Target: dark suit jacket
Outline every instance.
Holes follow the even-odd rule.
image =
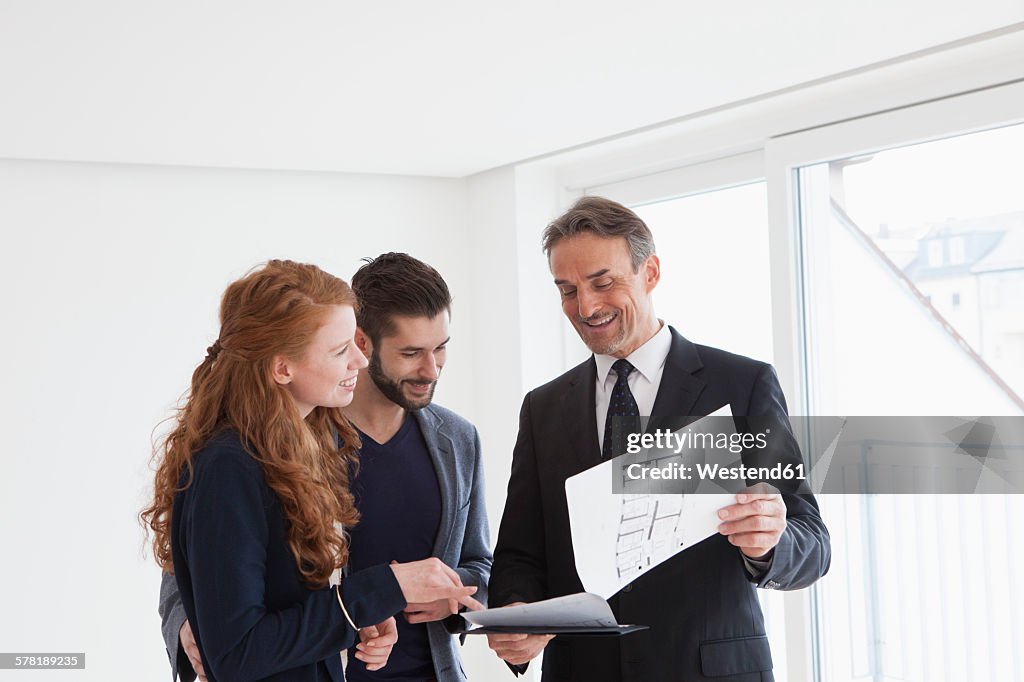
[[[720,682],[772,682],[771,657],[754,582],[746,571],[738,549],[717,534],[651,570],[608,601],[620,623],[649,625],[650,630],[614,639],[556,638],[545,649],[542,680],[633,681],[716,680]],[[504,514],[500,526],[489,589],[491,607],[518,601],[530,602],[583,591],[574,562],[564,480],[601,462],[595,415],[596,364],[592,358],[554,380],[530,392],[524,399]],[[672,343],[651,417],[706,416],[728,403],[736,416],[786,416],[785,398],[771,365],[689,342],[672,329]],[[768,571],[755,584],[768,589],[796,589],[808,586],[827,571],[830,559],[829,537],[812,495],[784,495],[788,525],[775,551]]]
[[[236,432],[228,431],[213,437],[195,457],[193,484],[175,496],[172,518],[172,556],[181,600],[199,646],[208,679],[238,682],[248,680],[343,681],[339,652],[351,646],[357,635],[344,617],[333,589],[308,589],[301,579],[288,543],[287,526],[278,497],[266,483],[261,465],[244,449]],[[343,581],[341,597],[352,619],[359,627],[381,622],[407,606],[391,568],[383,564],[354,574]]]

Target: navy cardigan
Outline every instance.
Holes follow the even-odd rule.
[[[334,589],[311,589],[303,582],[288,544],[287,525],[277,496],[266,483],[262,466],[245,450],[236,431],[225,431],[212,438],[194,458],[194,478],[189,488],[175,496],[172,518],[172,554],[176,578],[185,610],[201,652],[204,668],[210,681],[279,680],[344,680],[338,653],[352,646],[358,636],[342,614]],[[398,583],[390,567],[382,564],[345,577],[339,593],[357,628],[378,623],[407,606]]]

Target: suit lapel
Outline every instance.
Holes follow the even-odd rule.
[[[413,412],[418,422],[436,472],[441,496],[441,520],[433,550],[433,556],[439,557],[446,547],[453,528],[454,508],[455,500],[459,500],[458,489],[459,478],[456,474],[456,464],[452,440],[445,430],[443,421],[427,407]]]
[[[672,341],[659,388],[652,411],[651,417],[646,430],[652,431],[658,428],[664,428],[677,421],[679,417],[698,416],[704,415],[694,415],[694,408],[706,385],[704,381],[693,375],[703,367],[695,346],[670,326]]]
[[[677,423],[679,417],[695,416],[694,409],[706,385],[704,381],[693,375],[703,367],[695,346],[670,326],[672,340],[658,392],[645,430],[651,432],[658,428],[673,427],[673,431],[682,425]],[[602,463],[601,444],[598,438],[596,415],[596,363],[593,357],[571,371],[569,385],[561,400],[563,423],[568,431],[580,472]]]
[[[601,449],[597,434],[595,385],[596,381],[596,363],[592,357],[571,371],[569,387],[561,397],[561,409],[564,428],[568,431],[575,455],[579,472],[601,463]]]

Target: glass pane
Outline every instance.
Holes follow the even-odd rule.
[[[813,415],[1024,415],[1024,169],[1024,126],[1013,126],[801,168],[799,175],[809,393]],[[822,679],[827,681],[1024,680],[1024,590],[1016,579],[1024,562],[1019,539],[1024,531],[1024,501],[1021,496],[889,495],[847,495],[821,499],[833,540],[832,571],[819,585]]]
[[[662,279],[655,293],[657,313],[693,342],[717,347],[766,361],[772,359],[772,338],[766,189],[764,181],[632,208],[652,229],[662,265]]]
[[[805,244],[809,335],[816,413],[849,415],[964,414],[1010,415],[1024,413],[1024,228],[1024,166],[1024,125],[1000,129],[807,167],[800,170],[801,210]],[[882,379],[887,390],[878,391]]]

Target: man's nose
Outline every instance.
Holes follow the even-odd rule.
[[[579,313],[581,317],[588,318],[601,310],[601,301],[600,296],[592,292],[586,292],[577,290],[577,303],[579,307]]]
[[[424,361],[420,363],[420,377],[430,381],[436,381],[439,375],[440,368],[433,353],[424,353]]]

